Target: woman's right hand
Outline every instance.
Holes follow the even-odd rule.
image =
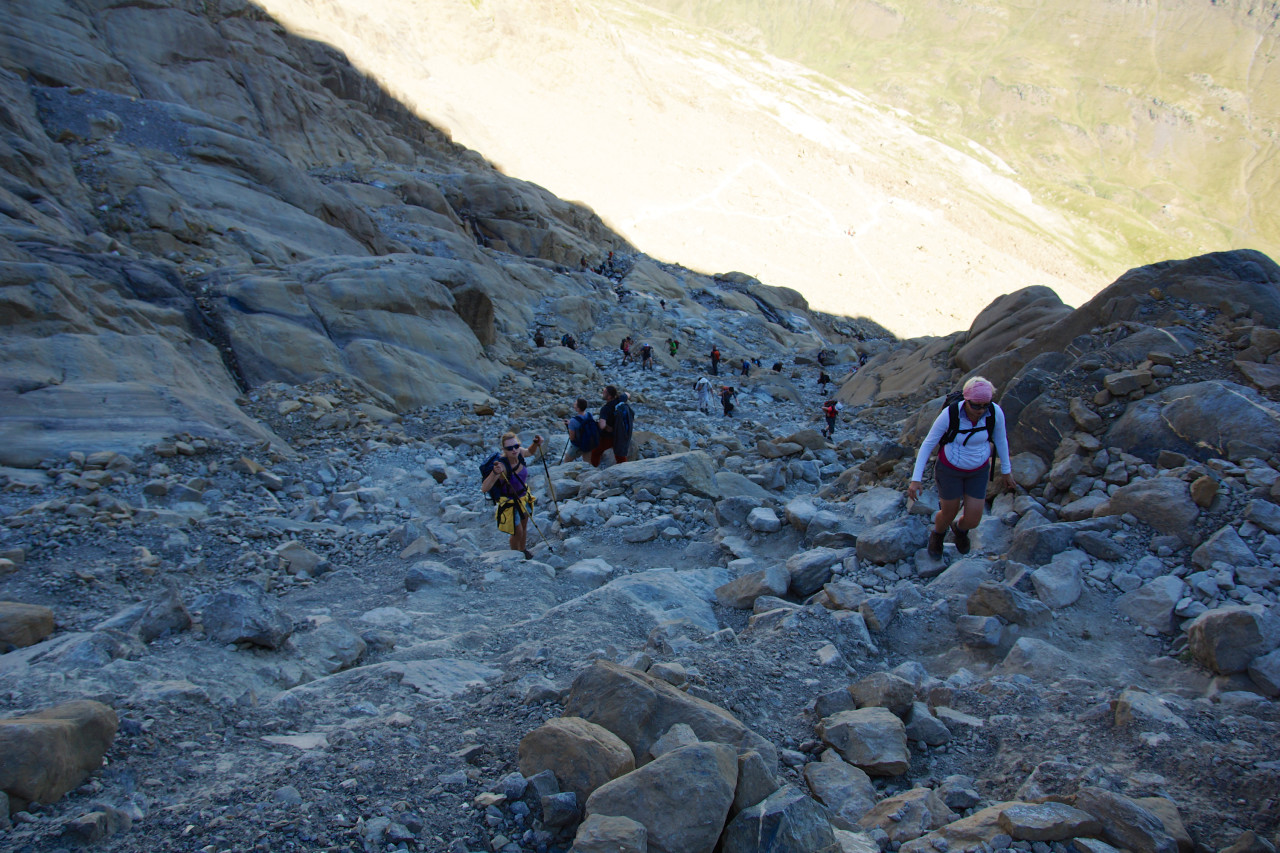
[[[922,483],[919,481],[911,481],[907,490],[907,497],[911,500],[916,500],[918,499],[922,489]]]

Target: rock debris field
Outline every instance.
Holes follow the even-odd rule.
[[[740,390],[735,416],[697,412],[692,384],[707,366],[703,352],[622,365],[616,348],[522,346],[522,368],[484,404],[438,405],[395,416],[342,381],[262,385],[237,402],[280,443],[241,443],[180,434],[136,454],[76,452],[33,469],[4,469],[0,683],[8,848],[50,852],[90,843],[106,850],[713,850],[1267,850],[1274,842],[1280,799],[1275,693],[1280,692],[1275,606],[1280,524],[1272,426],[1229,439],[1204,419],[1233,452],[1196,461],[1173,440],[1148,462],[1143,442],[1162,440],[1148,424],[1121,450],[1126,421],[1155,403],[1183,442],[1198,440],[1179,399],[1234,415],[1232,404],[1274,414],[1276,404],[1238,381],[1263,375],[1280,336],[1254,313],[1169,298],[1091,329],[1093,348],[1039,391],[1060,400],[1068,421],[1023,409],[1018,428],[1069,421],[1048,462],[1026,448],[1013,457],[1019,492],[995,496],[970,554],[928,558],[924,531],[937,499],[905,505],[913,420],[928,425],[966,347],[1047,346],[1092,307],[1051,311],[1035,344],[985,328],[922,343],[850,338],[824,348],[847,405],[832,442],[819,435],[818,349],[790,352],[780,373],[760,323],[741,321],[738,355],[759,348],[767,366],[713,378]],[[538,501],[531,560],[506,549],[479,484],[478,466],[507,426],[549,437],[548,465],[531,459]],[[570,401],[608,381],[628,392],[637,415],[633,462],[558,464]],[[633,293],[617,309],[678,322],[678,310]],[[1016,319],[1041,310],[1044,293],[1024,292],[993,308]],[[1002,388],[1007,409],[1027,386],[1027,368]],[[910,373],[921,383],[911,396],[894,394],[890,379]],[[1123,279],[1097,299],[1113,308],[1135,283]],[[1175,332],[1158,348],[1143,338],[1160,325]],[[1015,448],[1041,440],[1014,430]]]

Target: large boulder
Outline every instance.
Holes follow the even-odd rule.
[[[0,654],[12,648],[20,648],[34,645],[52,634],[55,627],[54,612],[48,607],[17,602],[0,601]]]
[[[528,778],[547,769],[553,772],[562,790],[572,791],[582,803],[600,786],[635,769],[635,761],[629,747],[618,737],[604,728],[579,718],[553,718],[521,739],[518,751],[520,772]]]
[[[866,772],[843,761],[832,752],[826,752],[820,761],[810,762],[805,765],[803,773],[806,782],[816,798],[827,807],[832,824],[843,829],[854,830],[859,828],[858,822],[876,803],[876,791],[873,783]]]
[[[845,761],[873,776],[895,776],[906,772],[911,764],[902,720],[886,708],[870,707],[851,711],[842,711],[822,720],[817,727],[819,737],[842,755]]]
[[[1187,538],[1200,511],[1191,496],[1190,489],[1186,482],[1173,477],[1164,476],[1140,480],[1121,487],[1112,496],[1108,503],[1095,511],[1099,515],[1118,515],[1130,513],[1144,523],[1163,533]]]
[[[716,499],[720,497],[719,487],[716,483],[714,466],[709,456],[700,450],[683,453],[646,459],[639,459],[586,474],[579,481],[582,487],[602,490],[621,488],[631,491],[643,488],[657,495],[664,487],[706,498]]]
[[[215,642],[222,644],[247,643],[272,649],[280,648],[293,632],[293,621],[280,605],[267,595],[261,586],[251,581],[240,581],[227,588],[212,594],[201,608],[201,620],[207,636]]]
[[[0,790],[19,801],[51,803],[79,785],[99,766],[116,733],[118,720],[115,710],[96,701],[78,700],[30,715],[0,720]]]
[[[564,709],[565,715],[581,717],[612,732],[628,745],[640,763],[644,762],[653,744],[675,724],[683,723],[689,726],[700,740],[727,744],[743,750],[756,749],[770,766],[776,766],[777,752],[773,744],[744,725],[726,710],[696,697],[684,693],[666,682],[643,673],[605,660],[598,660],[575,679]]]
[[[1132,591],[1121,595],[1116,601],[1117,610],[1144,628],[1149,628],[1164,634],[1172,634],[1176,631],[1174,610],[1186,591],[1186,584],[1182,579],[1172,575],[1167,575],[1156,578]]]
[[[841,853],[831,826],[823,807],[795,787],[785,786],[761,802],[741,811],[726,827],[718,849],[723,853],[758,853],[765,850],[775,853]]]
[[[891,842],[903,843],[914,840],[955,820],[957,816],[945,803],[937,792],[929,788],[920,787],[889,797],[881,801],[860,820],[860,827],[869,830],[880,829],[887,834]]]
[[[1215,672],[1226,674],[1245,671],[1253,659],[1280,647],[1280,619],[1262,605],[1220,607],[1203,613],[1195,619],[1187,629],[1189,650],[1198,661]]]
[[[732,803],[738,771],[736,750],[721,743],[697,743],[666,753],[645,766],[598,787],[585,804],[587,816],[606,815],[626,817],[645,826],[649,853],[684,853],[688,851],[712,851],[721,834]]]
[[[1232,382],[1214,380],[1172,387],[1129,405],[1122,416],[1115,421],[1106,434],[1104,442],[1107,446],[1119,446],[1139,457],[1154,461],[1162,450],[1170,450],[1201,461],[1214,457],[1229,458],[1234,457],[1236,444],[1258,448],[1270,454],[1280,450],[1280,407],[1250,388]]]
[[[857,538],[857,554],[860,560],[878,564],[883,564],[900,561],[911,557],[928,542],[929,527],[918,516],[904,516],[864,530]]]

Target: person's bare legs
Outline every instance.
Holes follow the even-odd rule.
[[[960,510],[961,504],[961,498],[941,500],[939,501],[940,508],[934,519],[934,531],[938,533],[945,533],[949,526]]]

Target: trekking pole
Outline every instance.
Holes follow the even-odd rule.
[[[553,501],[555,508],[557,521],[561,521],[557,497],[555,491],[553,482],[549,472],[549,467],[546,458],[545,452],[539,452],[541,457],[547,478],[548,489]]]
[[[554,554],[554,549],[540,529],[537,524],[532,511],[531,510],[529,517],[529,521],[533,525],[535,530],[546,546],[549,553]]]
[[[564,464],[565,457],[567,456],[567,450],[571,443],[571,439],[567,439],[566,444],[561,457],[559,464]]]

